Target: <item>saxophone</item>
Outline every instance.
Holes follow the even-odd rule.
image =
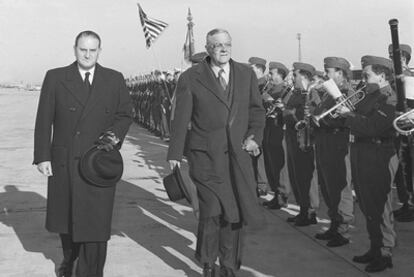
[[[299,145],[299,147],[302,151],[307,152],[311,150],[313,146],[311,139],[312,131],[311,121],[312,117],[310,110],[311,93],[312,89],[321,84],[319,83],[321,82],[316,82],[312,84],[308,87],[308,89],[303,93],[305,94],[304,115],[304,119],[299,121],[295,124],[295,128],[297,132],[297,138]]]

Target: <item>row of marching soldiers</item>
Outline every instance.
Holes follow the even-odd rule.
[[[264,106],[266,110],[266,122],[261,156],[252,159],[256,172],[256,181],[260,182],[260,159],[264,160],[264,167],[268,183],[274,193],[274,198],[262,204],[269,209],[279,209],[286,205],[285,188],[281,176],[281,172],[286,162],[289,182],[300,211],[298,215],[286,219],[297,226],[305,226],[317,223],[316,216],[311,204],[311,184],[315,169],[322,196],[328,208],[328,215],[331,221],[329,229],[316,234],[317,239],[327,241],[327,246],[336,247],[348,244],[350,240],[349,226],[353,219],[353,189],[365,219],[370,242],[370,250],[359,256],[354,256],[353,262],[367,264],[365,270],[369,272],[379,272],[392,267],[392,250],[395,245],[396,236],[393,225],[394,217],[399,221],[406,222],[414,220],[414,209],[411,202],[413,189],[411,170],[414,144],[410,136],[398,135],[393,125],[396,114],[396,94],[394,88],[393,62],[389,59],[375,56],[363,56],[361,60],[362,72],[362,81],[354,87],[350,81],[352,72],[348,61],[341,57],[325,57],[324,62],[324,72],[318,71],[311,64],[295,62],[291,71],[281,62],[269,62],[268,67],[269,72],[266,76],[267,61],[257,57],[250,58],[249,62],[257,76]],[[407,45],[400,45],[402,63],[405,75],[413,76],[408,67],[412,49]],[[392,212],[392,186],[395,181],[397,187],[399,199],[403,205],[399,210]],[[407,96],[414,99],[407,90]]]
[[[126,83],[131,95],[134,107],[134,118],[137,123],[165,141],[169,141],[170,131],[170,125],[171,109],[173,94],[180,72],[177,68],[174,72],[163,72],[156,70],[150,73],[126,79]]]

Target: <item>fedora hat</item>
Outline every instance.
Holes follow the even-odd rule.
[[[98,146],[93,146],[81,157],[80,162],[80,172],[83,178],[89,183],[96,186],[101,187],[111,187],[116,185],[116,184],[121,178],[123,171],[123,162],[122,157],[118,149],[114,149],[110,151],[101,150],[96,147]]]
[[[168,196],[170,200],[175,202],[184,198],[191,204],[191,198],[183,179],[180,170],[178,166],[175,166],[172,173],[163,178],[163,183]]]

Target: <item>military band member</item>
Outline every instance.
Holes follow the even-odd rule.
[[[315,68],[309,64],[297,62],[293,64],[294,76],[294,90],[292,96],[287,100],[286,107],[283,113],[286,126],[285,135],[287,150],[287,157],[288,171],[290,183],[297,203],[300,207],[300,211],[297,216],[288,218],[288,222],[293,222],[298,226],[305,226],[317,223],[315,212],[309,213],[310,207],[310,188],[315,166],[314,165],[314,151],[312,146],[308,147],[300,144],[306,139],[301,132],[299,132],[294,128],[297,122],[304,119],[304,114],[307,95],[306,90],[310,83],[315,72]]]
[[[266,110],[268,111],[266,117],[266,123],[264,131],[263,144],[263,150],[265,169],[268,182],[274,193],[274,198],[271,200],[263,203],[264,206],[270,209],[279,209],[284,206],[286,206],[286,190],[280,182],[280,173],[285,163],[284,150],[282,145],[284,134],[282,108],[275,108],[277,102],[281,103],[282,96],[286,91],[288,89],[284,80],[289,72],[288,68],[284,64],[277,62],[269,62],[269,74],[272,85],[270,89],[265,93],[269,96],[267,100],[264,100]]]
[[[399,165],[395,179],[395,183],[397,188],[398,198],[402,204],[401,208],[394,211],[394,215],[397,221],[404,222],[409,222],[414,221],[414,207],[412,202],[413,200],[413,177],[412,172],[414,165],[413,159],[414,153],[414,140],[412,136],[398,135],[396,139],[397,154],[399,155]],[[400,44],[401,54],[401,62],[403,69],[403,74],[406,76],[414,76],[414,74],[408,66],[408,64],[411,58],[411,46],[404,44]],[[414,108],[414,100],[408,98],[406,91],[407,103],[407,107],[410,109]],[[389,44],[389,50],[390,58],[392,58],[392,44]]]
[[[398,165],[398,161],[393,143],[395,136],[395,131],[392,124],[395,117],[396,96],[389,83],[392,77],[392,61],[386,58],[371,56],[363,56],[361,62],[367,85],[365,98],[358,103],[354,112],[345,106],[340,106],[337,112],[346,118],[345,126],[349,127],[355,141],[350,146],[352,176],[356,193],[363,213],[366,219],[366,223],[370,241],[370,249],[364,254],[353,258],[353,262],[369,264],[364,269],[368,272],[378,272],[392,266],[391,250],[395,245],[395,236],[391,203],[391,187]]]
[[[328,209],[328,215],[331,221],[329,229],[325,232],[316,234],[317,239],[328,241],[327,246],[332,247],[342,246],[349,243],[349,239],[347,235],[349,228],[349,224],[353,219],[353,214],[348,214],[347,211],[353,211],[352,191],[350,185],[347,181],[347,170],[345,160],[348,153],[349,129],[345,127],[345,119],[327,116],[319,121],[319,127],[314,128],[316,165],[319,173],[319,181],[321,192]],[[327,77],[334,81],[345,98],[354,93],[349,82],[350,68],[350,64],[346,59],[339,57],[328,57],[324,59],[324,65]],[[321,102],[316,107],[314,113],[318,115],[321,114],[336,104],[335,100],[329,93],[325,91],[321,98]],[[340,208],[340,202],[347,205],[344,210]]]

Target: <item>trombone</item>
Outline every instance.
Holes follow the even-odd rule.
[[[312,119],[315,124],[319,127],[320,125],[319,121],[329,115],[333,118],[337,118],[338,114],[334,112],[341,106],[344,105],[352,111],[356,110],[355,109],[356,104],[358,103],[365,98],[366,94],[364,90],[366,86],[364,86],[349,96],[348,97],[340,96],[335,99],[340,101],[335,105],[326,111],[321,114],[312,116]]]
[[[414,131],[414,109],[411,110],[401,115],[394,119],[393,124],[393,125],[397,132],[403,135],[407,136],[411,135]]]

